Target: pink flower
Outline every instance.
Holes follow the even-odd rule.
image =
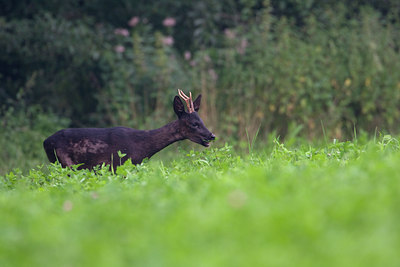
[[[125,36],[125,37],[129,36],[129,31],[126,29],[120,28],[118,28],[114,30],[114,34],[119,35]]]
[[[163,37],[162,42],[164,45],[168,46],[172,46],[174,44],[174,40],[172,36],[165,36],[167,37]]]
[[[63,205],[63,210],[67,212],[71,211],[73,207],[73,203],[69,200],[66,200]]]
[[[123,53],[125,51],[125,47],[121,45],[118,45],[114,47],[114,50],[118,53]]]
[[[248,45],[248,43],[247,39],[242,39],[238,47],[237,48],[237,52],[242,55],[244,54],[246,49]]]
[[[229,29],[225,29],[224,32],[225,35],[227,39],[231,39],[230,40],[235,38],[236,36],[235,32]]]
[[[133,17],[129,20],[128,24],[130,27],[134,27],[138,24],[140,20],[139,17],[135,16]]]
[[[191,59],[191,52],[190,51],[185,51],[184,54],[185,61],[186,59],[187,61]]]
[[[214,69],[210,69],[209,68],[208,73],[213,81],[216,81],[218,78],[218,76]]]
[[[163,25],[166,27],[171,27],[175,26],[176,22],[176,20],[175,19],[171,17],[168,17],[163,20]]]
[[[189,64],[191,64],[189,65],[193,67],[197,65],[197,62],[195,60],[192,60],[192,62],[191,60]]]
[[[204,61],[208,63],[211,62],[211,58],[207,55],[204,56]]]

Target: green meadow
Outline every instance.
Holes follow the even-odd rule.
[[[0,176],[0,266],[398,266],[400,246],[400,176],[398,171],[400,155],[399,140],[387,135],[368,142],[331,142],[320,145],[286,145],[275,139],[267,150],[257,150],[241,156],[228,145],[202,150],[181,151],[169,161],[153,159],[136,166],[128,162],[114,174],[104,168],[95,171],[63,169],[58,165],[45,164],[24,172],[17,169]]]

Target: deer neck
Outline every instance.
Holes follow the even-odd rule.
[[[148,150],[147,148],[148,153],[147,157],[149,158],[156,153],[174,142],[179,141],[185,139],[179,130],[179,121],[178,120],[171,122],[160,128],[148,131],[149,137],[149,142],[147,142]]]

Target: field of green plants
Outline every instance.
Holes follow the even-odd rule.
[[[228,145],[208,149],[180,150],[169,160],[152,159],[137,166],[127,163],[114,174],[101,168],[95,172],[63,169],[58,165],[45,164],[25,172],[14,170],[0,176],[0,266],[294,266],[399,266],[398,253],[400,249],[400,193],[400,177],[398,170],[400,155],[399,140],[388,135],[369,141],[359,138],[350,142],[328,141],[319,145],[283,143],[275,139],[264,149],[256,149],[250,145],[248,153],[238,153]]]

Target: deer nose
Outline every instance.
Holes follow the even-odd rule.
[[[215,137],[217,137],[213,134],[212,133],[209,139],[211,140],[215,140]]]

